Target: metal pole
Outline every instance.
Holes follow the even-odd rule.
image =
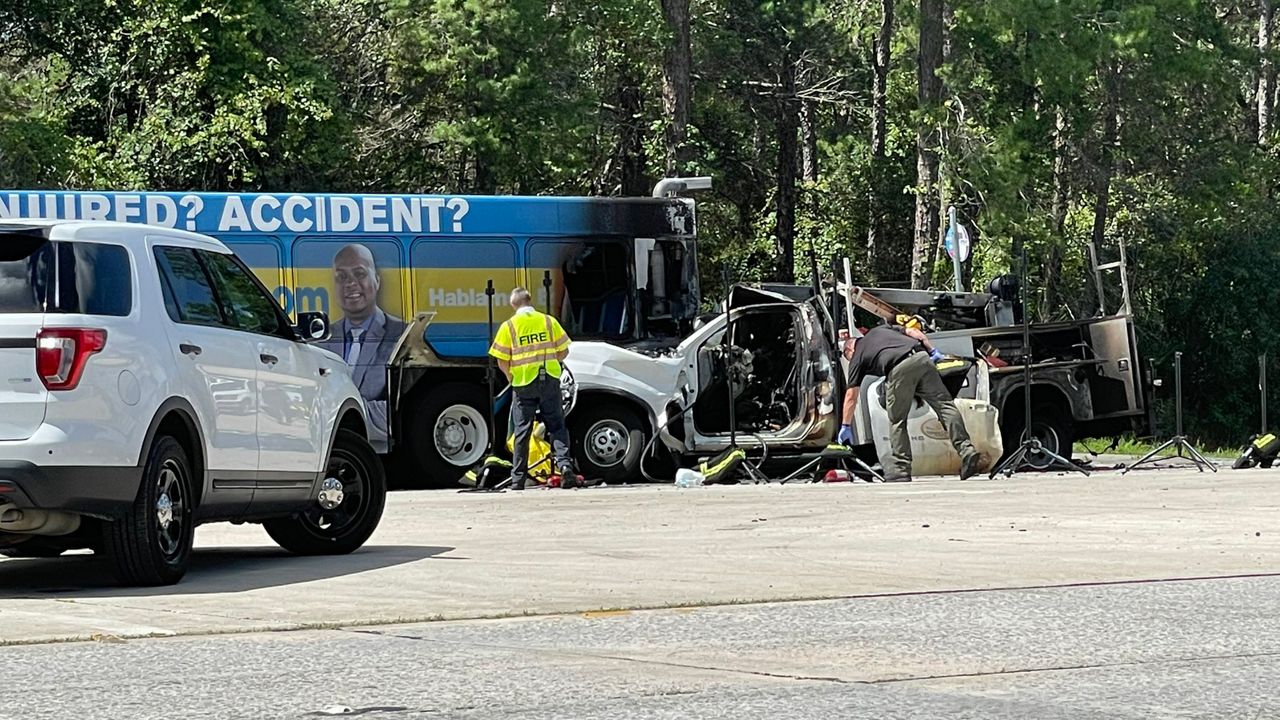
[[[839,298],[840,275],[839,268],[835,262],[835,258],[833,255],[832,262],[832,267],[833,287],[831,293],[828,297],[829,312],[833,320],[834,325],[833,330],[834,335],[831,339],[832,343],[838,345],[841,327],[838,320],[840,311],[839,308],[840,296]]]
[[[1122,295],[1122,307],[1123,311],[1126,316],[1131,316],[1132,312],[1129,283],[1127,276],[1127,264],[1126,245],[1122,235],[1119,240],[1120,260],[1119,269],[1121,281]]]
[[[730,352],[732,345],[732,320],[730,304],[731,291],[729,266],[727,262],[722,265],[722,278],[725,291],[725,333],[723,342],[724,354],[726,365],[726,382],[728,397],[728,416],[730,428],[730,447],[736,449],[736,399],[734,393],[732,358]]]
[[[1266,434],[1267,430],[1267,411],[1268,401],[1266,371],[1266,363],[1267,355],[1264,351],[1259,357],[1260,386],[1261,404],[1261,434]]]
[[[550,270],[545,270],[544,273],[543,283],[545,298],[546,314],[551,315],[553,314],[551,308],[551,291],[552,283]]]
[[[853,289],[852,282],[851,263],[847,256],[843,258],[843,267],[845,286],[844,300],[846,309],[846,323],[850,336],[853,336],[856,325],[854,315],[854,308],[851,298],[851,294]]]
[[[1175,401],[1176,437],[1183,438],[1182,390],[1182,375],[1181,366],[1182,352],[1179,351],[1175,353]]]
[[[960,258],[960,245],[957,227],[957,210],[953,205],[948,208],[950,229],[947,234],[953,239],[952,256],[954,275],[955,293],[963,292],[962,275],[962,266]]]
[[[497,442],[496,414],[495,407],[497,399],[495,395],[495,358],[491,355],[487,355],[486,372],[486,378],[488,389],[488,395],[489,451],[492,452]],[[495,291],[493,280],[489,279],[487,283],[485,294],[487,299],[488,319],[488,336],[492,342],[495,333],[494,329],[493,302]]]
[[[1021,299],[1023,307],[1022,316],[1023,366],[1024,424],[1024,441],[1034,439],[1031,396],[1032,388],[1032,380],[1031,365],[1033,361],[1029,325],[1029,314],[1027,309],[1028,281],[1027,253],[1024,245],[1021,252]]]

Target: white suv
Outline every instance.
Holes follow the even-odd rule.
[[[364,402],[339,356],[306,343],[262,284],[224,245],[206,235],[120,222],[0,221],[0,553],[12,556],[53,556],[72,548],[91,548],[108,556],[122,583],[165,584],[179,581],[188,564],[196,524],[219,521],[261,522],[280,546],[300,554],[349,553],[364,544],[379,522],[385,502],[384,471],[368,440]],[[309,341],[327,336],[328,320],[321,314],[305,314],[298,319]]]

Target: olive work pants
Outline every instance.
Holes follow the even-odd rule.
[[[911,475],[912,454],[908,429],[908,416],[915,398],[919,397],[932,408],[949,434],[951,442],[963,460],[976,453],[959,412],[931,358],[925,352],[917,352],[900,361],[891,369],[886,379],[886,408],[891,427],[890,436],[891,456],[885,466],[887,476],[893,478],[905,478]]]
[[[528,473],[528,449],[535,419],[539,414],[546,430],[546,438],[551,444],[557,469],[563,471],[573,468],[570,452],[569,437],[564,419],[559,380],[545,373],[539,373],[538,377],[529,385],[513,388],[512,409],[515,441],[513,449],[512,484],[524,488]]]

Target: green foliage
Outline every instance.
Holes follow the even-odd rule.
[[[795,202],[796,278],[809,278],[811,247],[825,273],[837,256],[850,256],[857,277],[899,283],[907,278],[914,221],[915,143],[921,124],[937,139],[947,202],[956,205],[975,242],[967,280],[976,287],[1011,269],[1019,247],[1027,250],[1037,318],[1084,316],[1099,311],[1087,249],[1098,225],[1102,260],[1115,260],[1124,243],[1141,346],[1167,370],[1173,351],[1184,350],[1194,433],[1230,444],[1251,420],[1254,355],[1278,347],[1264,313],[1276,305],[1280,216],[1272,209],[1280,160],[1272,146],[1259,145],[1255,91],[1260,62],[1254,4],[1211,0],[950,0],[946,5],[945,103],[937,111],[919,112],[916,91],[917,3],[897,1],[888,84],[886,162],[874,168],[870,151],[870,51],[880,23],[880,3],[845,0],[692,0],[693,100],[687,172],[714,175],[716,187],[700,204],[701,263],[708,297],[717,297],[722,263],[746,280],[776,275],[779,149],[804,106],[813,110],[812,144],[818,177],[800,183]],[[0,187],[642,194],[665,171],[663,57],[672,36],[657,0],[10,0],[0,4]],[[877,269],[865,267],[872,194],[883,211]],[[1114,276],[1104,294],[1107,312],[1121,304]],[[936,284],[949,285],[951,269],[941,256],[934,274]]]

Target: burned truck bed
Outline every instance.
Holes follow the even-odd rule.
[[[1017,447],[1025,425],[1024,392],[1032,393],[1032,431],[1052,451],[1069,455],[1074,440],[1130,433],[1148,435],[1151,426],[1148,378],[1140,361],[1132,317],[1120,315],[1030,325],[1030,353],[1023,349],[1020,307],[1011,299],[1016,291],[997,293],[955,293],[854,287],[847,289],[851,305],[884,319],[890,311],[918,315],[926,321],[932,342],[945,353],[988,359],[991,366],[990,384],[991,402],[1000,412],[1005,447]],[[1031,364],[1031,387],[1027,388],[1022,371],[1025,364]]]

